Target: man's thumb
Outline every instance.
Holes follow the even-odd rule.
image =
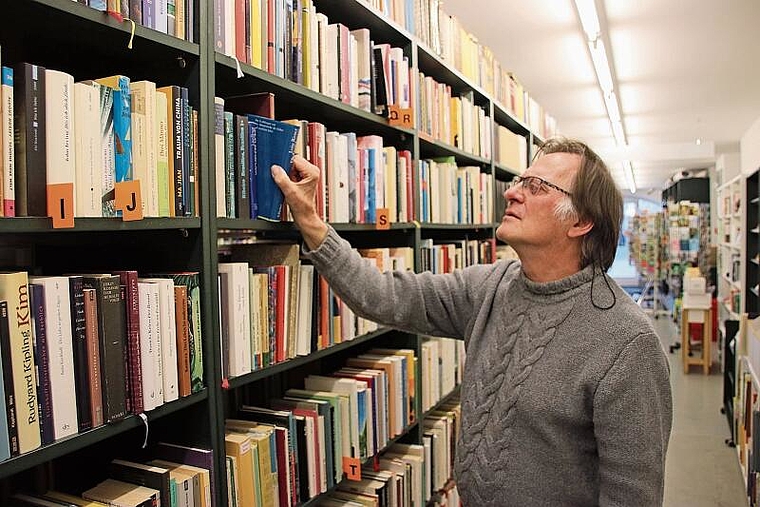
[[[281,166],[277,165],[271,165],[271,173],[275,183],[279,186],[281,190],[284,190],[291,182],[285,171]]]

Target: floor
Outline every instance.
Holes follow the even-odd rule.
[[[681,350],[669,355],[674,407],[674,418],[666,465],[664,507],[746,507],[748,503],[735,449],[725,445],[724,441],[730,434],[726,418],[720,411],[722,400],[722,377],[718,370],[706,377],[697,366],[693,366],[691,374],[684,374],[681,359]],[[668,316],[662,316],[652,321],[666,350],[679,338],[678,328]]]

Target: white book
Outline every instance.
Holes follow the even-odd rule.
[[[356,68],[356,78],[354,81],[356,84],[357,107],[367,111],[371,111],[372,61],[372,44],[370,38],[370,31],[366,28],[350,31],[356,42],[356,52],[351,55],[355,56]]]
[[[167,278],[145,278],[138,281],[157,284],[159,289],[159,320],[161,352],[161,366],[164,402],[174,401],[179,398],[178,381],[176,327],[176,317],[174,295],[174,280]]]
[[[353,379],[328,377],[315,375],[309,375],[304,381],[305,389],[319,391],[329,391],[346,395],[348,396],[348,409],[349,415],[348,434],[350,439],[348,448],[344,447],[343,450],[344,456],[360,458],[359,449],[359,429],[358,406],[358,396],[359,382]]]
[[[160,357],[157,336],[160,331],[160,314],[159,289],[156,284],[138,281],[140,338],[140,349],[142,372],[141,376],[144,407],[145,412],[155,409],[163,403],[163,399],[159,400],[159,385],[162,391],[162,380],[158,375],[156,357]]]
[[[13,85],[13,70],[5,66],[2,70],[2,76],[0,94],[0,151],[2,158],[0,165],[0,174],[2,174],[2,190],[3,200],[0,200],[0,208],[9,208],[10,202],[14,202],[13,208],[15,209],[15,158],[14,135],[14,115],[13,106],[14,102]],[[5,206],[6,201],[9,205]]]
[[[224,38],[224,54],[233,58],[236,54],[235,47],[235,0],[217,0],[224,3],[224,26],[223,30]]]
[[[215,97],[214,110],[215,126],[214,135],[215,157],[215,179],[216,211],[217,217],[226,217],[225,173],[225,141],[224,118],[224,99],[219,97]]]
[[[324,172],[322,177],[324,182],[327,207],[325,211],[327,221],[332,222],[337,222],[337,216],[336,203],[337,199],[335,186],[337,181],[337,170],[339,152],[338,141],[339,133],[329,131],[325,133],[325,147]]]
[[[156,132],[156,84],[149,81],[130,82],[130,92],[132,103],[132,134],[133,172],[135,180],[140,180],[143,214],[150,217],[158,216],[159,201],[158,194],[158,164],[157,160],[158,144],[158,136]]]
[[[241,262],[233,263],[219,263],[218,267],[219,273],[226,273],[228,277],[223,277],[223,283],[219,289],[226,291],[227,308],[222,308],[222,317],[227,320],[227,337],[222,338],[228,341],[229,359],[229,373],[231,377],[243,375],[252,370],[250,310],[250,281],[247,263]]]
[[[30,283],[44,287],[44,300],[46,347],[48,358],[48,372],[52,405],[55,441],[76,434],[78,430],[78,421],[75,402],[76,396],[74,374],[73,343],[69,278],[64,276],[54,277],[29,277]]]
[[[330,202],[335,205],[333,208],[335,213],[333,221],[341,223],[349,223],[349,178],[348,155],[348,141],[346,136],[337,135],[337,146],[336,163],[335,170],[331,174],[331,179],[330,183],[332,186],[330,190],[331,196]]]
[[[408,193],[407,192],[407,178],[409,177],[408,172],[410,170],[407,166],[407,161],[406,157],[400,156],[398,159],[398,180],[397,184],[398,188],[398,222],[404,223],[409,221],[409,212],[407,204]]]
[[[309,41],[307,46],[309,51],[309,77],[310,81],[309,86],[313,91],[320,92],[320,79],[319,60],[320,56],[319,45],[319,29],[317,17],[318,15],[315,10],[313,5],[312,0],[305,0],[305,4],[308,8],[309,36]]]
[[[319,492],[322,493],[327,491],[327,473],[325,455],[326,451],[325,428],[324,416],[319,415],[318,418],[318,441],[320,449],[320,458],[317,462],[317,464],[320,468],[320,479]]]
[[[101,137],[99,133],[100,119],[100,91],[89,83],[74,83],[74,121],[76,196],[75,217],[102,217],[102,212],[102,156]]]
[[[355,36],[349,33],[348,43],[349,49],[349,75],[350,97],[350,104],[355,107],[359,108],[358,91],[358,44]]]
[[[45,69],[45,96],[46,118],[45,130],[46,140],[46,172],[47,184],[71,184],[74,203],[74,209],[76,209],[75,165],[75,152],[73,142],[74,129],[73,118],[74,81],[72,76],[66,73],[54,70]]]
[[[314,265],[300,265],[297,325],[296,350],[296,355],[307,355],[311,353],[312,310],[313,304],[314,272]]]
[[[325,58],[323,66],[321,70],[325,75],[325,81],[326,89],[321,92],[332,99],[340,100],[339,56],[339,28],[338,24],[330,24],[326,26],[325,35]]]
[[[168,33],[168,4],[167,0],[155,0],[155,12],[154,17],[155,29],[163,33]]]

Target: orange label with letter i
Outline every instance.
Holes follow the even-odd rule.
[[[115,184],[115,207],[122,211],[122,217],[123,221],[133,221],[143,219],[142,202],[139,179],[130,181],[119,182]]]
[[[74,190],[73,183],[60,183],[58,184],[47,184],[47,210],[48,216],[52,218],[52,225],[54,229],[63,228],[74,228]]]
[[[376,229],[381,230],[386,230],[390,229],[391,225],[390,220],[390,213],[388,208],[376,208]]]
[[[347,457],[343,456],[343,469],[346,474],[347,479],[357,481],[361,481],[361,461],[357,458]]]

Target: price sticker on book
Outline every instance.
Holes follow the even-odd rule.
[[[390,212],[388,208],[376,208],[376,229],[381,230],[386,230],[390,229],[391,225],[390,220]]]
[[[115,183],[115,207],[122,211],[122,217],[123,221],[134,221],[143,219],[141,191],[139,179],[130,181],[119,182]]]
[[[48,184],[46,188],[47,204],[47,210],[48,214],[52,219],[52,225],[54,229],[65,228],[74,228],[74,190],[73,183],[61,183],[59,184]]]
[[[397,105],[389,105],[389,114],[388,116],[390,125],[410,129],[414,128],[414,122],[413,109],[407,108],[402,109]]]
[[[347,457],[343,456],[343,470],[345,471],[347,479],[357,481],[361,481],[361,461],[357,458]]]

